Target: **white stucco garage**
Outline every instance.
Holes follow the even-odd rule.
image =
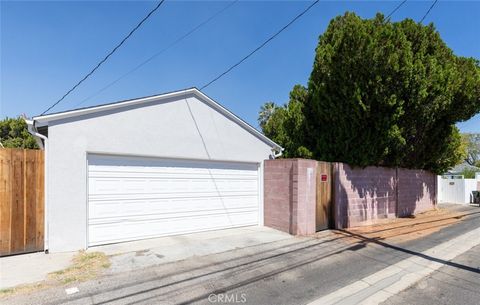
[[[281,152],[281,147],[267,138],[251,126],[195,88],[165,94],[35,117],[29,123],[31,132],[41,140],[45,150],[46,181],[45,185],[46,207],[45,248],[53,252],[80,250],[93,246],[162,236],[254,225],[263,225],[263,161]]]

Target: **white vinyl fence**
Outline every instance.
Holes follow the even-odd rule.
[[[438,176],[438,203],[446,203],[467,204],[473,202],[472,192],[478,190],[478,182],[480,179],[459,179],[457,178],[453,179],[445,178],[441,176]],[[479,178],[479,176],[476,177]]]

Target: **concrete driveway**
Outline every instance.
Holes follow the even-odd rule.
[[[140,269],[161,264],[185,259],[196,256],[203,256],[253,246],[262,245],[278,241],[292,239],[293,237],[285,233],[265,227],[253,226],[166,237],[107,245],[89,248],[86,252],[102,252],[109,256],[111,266],[104,273],[110,274]],[[46,254],[42,253],[37,253],[18,255],[0,258],[0,289],[10,288],[19,285],[33,283],[44,280],[49,273],[67,268],[77,252],[57,253]]]
[[[45,254],[41,251],[36,253],[23,254],[4,257],[0,257],[0,290],[5,289],[24,284],[28,284],[44,280],[48,274],[60,270],[67,268],[70,264],[71,260],[76,253],[74,252],[50,254]]]
[[[293,238],[293,236],[267,227],[252,226],[247,227],[203,232],[199,233],[173,236],[100,246],[89,248],[89,251],[99,251],[104,253],[110,257],[111,266],[106,273],[114,273],[134,270],[185,259],[195,256],[202,256],[219,253],[251,246],[266,244],[282,240]]]

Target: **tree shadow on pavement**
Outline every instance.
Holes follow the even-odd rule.
[[[457,263],[450,261],[443,260],[423,253],[408,249],[404,248],[384,242],[380,239],[375,238],[371,238],[345,230],[340,230],[349,236],[357,238],[361,240],[366,243],[373,243],[381,246],[387,248],[402,252],[411,255],[419,257],[445,265],[480,274],[480,269]]]

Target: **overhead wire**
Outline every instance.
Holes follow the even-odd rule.
[[[86,98],[82,100],[78,103],[74,105],[74,109],[79,106],[103,92],[123,79],[127,76],[133,73],[151,61],[175,46],[207,24],[209,23],[240,0],[234,0],[224,7],[200,23],[178,38],[167,46],[146,59],[136,66],[111,82],[94,93]]]
[[[429,14],[438,1],[439,0],[435,0],[431,5],[427,11],[419,22],[420,23],[422,23]]]
[[[392,15],[402,6],[407,2],[407,0],[403,0],[400,4],[395,7],[386,17],[385,20],[388,21],[389,21]]]
[[[249,53],[227,69],[211,80],[199,88],[202,90],[209,86],[227,74],[257,52],[265,46],[279,35],[299,19],[305,14],[320,1],[316,0],[302,11],[302,12],[297,15],[290,21],[286,25],[281,28],[256,48]]]
[[[77,106],[92,98],[115,84],[119,81],[151,61],[177,44],[195,32],[236,3],[239,0],[234,0],[222,9],[199,24],[183,35],[178,38],[165,48],[154,54],[136,66],[93,94],[75,105]],[[285,25],[254,49],[224,71],[199,88],[201,91],[211,85],[240,65],[268,44],[298,20],[317,4],[321,0],[316,0],[308,6]],[[49,111],[64,99],[69,94],[85,80],[123,44],[148,18],[155,12],[165,0],[162,0],[116,47],[88,74],[71,89],[58,101],[46,110],[42,115]],[[398,5],[387,15],[386,20],[389,20],[396,11],[408,1],[404,0]],[[439,0],[435,0],[420,21],[421,24]]]
[[[165,0],[161,0],[127,35],[101,60],[98,64],[79,81],[70,89],[58,100],[45,110],[41,115],[45,114],[56,106],[61,102],[72,92],[81,84],[95,72],[103,63],[107,61],[109,57],[113,55],[133,34],[136,31],[141,27],[144,22],[152,16],[154,12],[158,10]]]

